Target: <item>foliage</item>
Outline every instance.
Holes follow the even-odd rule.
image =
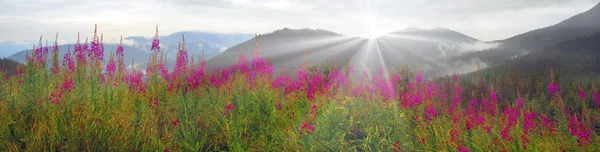
[[[585,87],[584,91],[590,94],[580,99],[580,104],[564,104],[572,93],[568,88],[549,93],[544,89],[513,94],[495,88],[507,89],[483,78],[456,76],[432,80],[424,80],[422,75],[416,72],[404,71],[388,75],[380,71],[370,75],[365,72],[354,78],[353,67],[338,67],[336,63],[323,72],[317,68],[300,68],[294,78],[287,74],[274,75],[272,66],[255,51],[250,61],[242,54],[235,65],[222,69],[209,69],[203,59],[197,64],[185,57],[178,57],[176,73],[170,73],[165,69],[163,57],[159,55],[160,47],[157,34],[152,49],[151,61],[145,70],[133,68],[125,72],[122,49],[103,67],[101,56],[93,56],[103,51],[101,39],[94,38],[89,48],[86,43],[75,46],[77,61],[76,68],[68,68],[72,63],[65,63],[56,74],[40,61],[43,57],[31,58],[21,72],[0,81],[0,150],[6,151],[260,151],[508,151],[598,151],[600,147],[596,120],[600,112],[596,97],[598,92],[595,88]],[[558,83],[551,74],[551,80],[540,82],[544,85]],[[186,55],[184,44],[177,55]],[[90,52],[91,56],[81,55]]]

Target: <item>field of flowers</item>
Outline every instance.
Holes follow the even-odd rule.
[[[154,39],[151,49],[152,55],[146,69],[133,68],[129,70],[125,67],[122,44],[119,48],[103,48],[102,37],[95,34],[88,44],[79,42],[63,57],[63,62],[59,64],[58,47],[55,41],[54,46],[38,44],[27,57],[27,64],[20,66],[14,75],[8,77],[3,71],[0,83],[0,151],[462,151],[600,151],[600,140],[596,128],[600,109],[600,96],[595,87],[587,88],[579,87],[579,101],[563,101],[561,90],[555,80],[548,80],[546,100],[526,100],[525,95],[515,94],[514,98],[498,96],[491,85],[486,86],[490,90],[480,94],[466,91],[466,80],[457,75],[449,77],[426,80],[417,72],[399,72],[387,75],[381,70],[372,74],[365,72],[353,78],[354,68],[335,65],[327,72],[302,67],[294,76],[281,72],[274,72],[272,65],[256,49],[249,59],[242,53],[235,65],[222,69],[209,69],[204,59],[188,58],[184,39],[179,50],[175,67],[171,70],[166,69],[166,59],[161,55],[158,34]],[[116,54],[111,52],[108,61],[104,62],[104,50],[116,49]]]

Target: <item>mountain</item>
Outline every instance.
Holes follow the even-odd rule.
[[[356,38],[347,37],[336,33],[324,30],[304,29],[297,30],[285,28],[271,33],[258,35],[257,37],[232,47],[226,50],[208,61],[209,67],[219,67],[221,68],[232,65],[238,58],[241,53],[250,59],[257,42],[258,48],[262,57],[270,59],[276,70],[282,70],[287,66],[292,69],[300,67],[305,52],[307,56],[307,62],[311,64],[319,64],[327,60],[331,60],[335,57],[341,61],[348,57],[355,56],[356,50],[364,40],[360,40]]]
[[[504,40],[496,41],[502,45],[497,48],[479,52],[471,53],[456,59],[458,60],[463,59],[479,58],[489,63],[501,63],[511,58],[533,52],[547,46],[551,46],[560,42],[595,33],[600,32],[600,3],[594,7],[587,11],[574,16],[554,25],[547,27],[538,29],[514,36]]]
[[[136,64],[144,63],[148,62],[148,58],[150,55],[147,50],[129,45],[124,45],[124,62],[129,66],[131,63],[132,59],[134,59]],[[27,52],[26,51],[22,51],[14,54],[8,57],[8,59],[10,59],[20,63],[25,63],[26,61],[26,56]],[[105,61],[108,61],[110,56],[110,51],[114,52],[117,48],[119,44],[104,44],[105,51],[104,53],[104,57]],[[63,57],[68,51],[68,46],[70,45],[59,45],[59,57],[60,63],[62,63]],[[69,46],[71,47],[71,51],[73,54],[74,47],[73,43]],[[48,62],[50,62],[51,58],[50,54],[48,57]],[[31,54],[33,50],[29,50],[30,55]]]
[[[476,39],[455,31],[444,28],[436,28],[429,30],[410,28],[400,31],[394,32],[380,38],[381,39],[388,42],[397,44],[404,48],[409,50],[414,53],[424,55],[438,59],[445,59],[451,57],[462,55],[464,53],[480,50],[475,46],[477,45],[486,43]]]
[[[422,69],[428,70],[431,72],[441,69],[451,69],[452,65],[448,64],[445,59],[452,56],[457,56],[466,52],[473,51],[471,45],[483,42],[451,30],[439,28],[429,30],[415,29],[409,29],[396,32],[377,38],[369,39],[346,36],[325,30],[305,29],[290,29],[286,28],[269,33],[260,35],[256,38],[232,47],[208,61],[209,67],[219,67],[221,68],[232,65],[238,58],[242,52],[249,59],[257,45],[261,56],[269,59],[274,66],[275,70],[282,70],[287,67],[289,71],[293,71],[297,68],[301,66],[304,55],[306,52],[307,63],[321,66],[332,65],[335,58],[340,65],[348,64],[348,59],[356,69],[364,68],[373,71],[383,66],[391,67],[406,63],[420,65],[422,65]]]
[[[17,69],[17,68],[21,63],[16,62],[12,60],[5,58],[0,58],[0,70],[3,70],[8,75],[13,75]]]
[[[20,44],[15,42],[7,41],[5,42],[0,43],[0,57],[6,57],[11,55],[15,53],[28,47],[32,47],[30,45]]]
[[[576,95],[578,83],[589,84],[593,81],[600,82],[600,51],[600,32],[591,35],[580,37],[562,42],[539,49],[535,52],[511,59],[500,65],[495,65],[477,72],[474,72],[466,75],[465,80],[474,80],[469,78],[478,75],[485,81],[491,82],[499,93],[506,95],[513,94],[517,94],[516,89],[520,88],[520,94],[529,94],[532,98],[539,97],[547,97],[546,92],[541,90],[546,90],[548,82],[550,81],[550,68],[554,74],[555,80],[560,86],[566,101],[577,101]],[[584,88],[588,89],[592,87],[585,84]],[[489,84],[485,82],[481,84]]]
[[[177,52],[178,43],[182,42],[182,35],[185,35],[185,44],[188,51],[188,55],[193,56],[191,55],[197,56],[201,55],[203,49],[204,49],[206,58],[211,58],[219,54],[227,48],[245,41],[252,38],[254,36],[250,34],[220,34],[201,32],[183,31],[185,32],[178,32],[165,36],[160,36],[161,48],[164,48],[164,54],[167,58],[171,59],[175,59]],[[124,38],[126,40],[132,41],[134,46],[146,48],[150,48],[153,37],[147,37],[136,36]]]
[[[174,62],[170,66],[174,65],[178,44],[178,43],[182,41],[182,34],[185,34],[186,43],[186,47],[190,56],[200,56],[204,48],[205,52],[205,57],[210,58],[220,53],[229,47],[242,42],[253,37],[249,34],[220,34],[200,32],[194,32],[187,31],[183,32],[179,32],[164,36],[159,37],[161,44],[161,52],[167,57],[169,62]],[[152,37],[133,36],[124,38],[125,42],[124,47],[125,64],[130,65],[133,58],[136,64],[145,65],[148,61],[150,54],[149,52],[151,47]],[[21,63],[25,62],[26,51],[20,51],[8,57],[8,58]],[[104,44],[105,50],[105,59],[108,60],[111,51],[116,51],[118,44]],[[62,57],[67,51],[68,45],[60,45],[59,55],[62,62]],[[73,51],[74,44],[71,44],[71,51]]]

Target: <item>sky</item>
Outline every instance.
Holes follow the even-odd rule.
[[[379,35],[408,28],[422,28],[427,29],[442,27],[457,31],[481,40],[489,41],[505,39],[524,32],[552,25],[591,8],[597,4],[600,0],[142,0],[96,0],[92,1],[82,0],[1,0],[0,9],[0,43],[34,44],[42,34],[53,42],[56,32],[60,33],[58,43],[73,43],[77,37],[77,32],[81,32],[82,37],[90,37],[93,32],[94,24],[98,24],[98,31],[104,33],[106,43],[117,43],[120,36],[153,36],[156,24],[160,27],[159,35],[165,35],[181,31],[199,31],[221,33],[265,33],[284,28],[304,28],[323,29],[347,35]]]

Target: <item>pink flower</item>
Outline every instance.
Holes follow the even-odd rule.
[[[106,70],[109,76],[112,76],[110,77],[114,76],[114,73],[115,75],[117,69],[115,60],[113,59],[115,58],[110,58],[110,59],[107,65],[106,66]]]
[[[597,108],[600,108],[600,96],[598,92],[594,92],[593,95],[593,106]]]
[[[118,65],[118,71],[122,72],[125,68],[125,65],[123,59],[124,61],[124,49],[122,44],[120,44],[117,49],[116,54]]]
[[[454,75],[453,73],[453,79],[455,82],[459,80],[459,76],[456,72]]]
[[[158,27],[157,25],[156,34],[152,41],[151,50],[154,52],[158,53],[160,50],[160,41],[158,35]]]
[[[420,85],[424,80],[424,79],[422,74],[417,74],[415,78],[416,85]]]
[[[315,128],[313,124],[303,123],[300,128],[300,135],[301,137],[303,133],[306,133],[308,135],[312,134],[314,132]]]
[[[466,147],[462,146],[459,146],[457,149],[458,152],[469,152],[469,151]]]
[[[69,72],[73,72],[75,69],[75,64],[73,58],[72,59],[70,50],[64,55],[63,60],[63,61],[62,65],[66,67],[67,67],[67,68]]]
[[[178,51],[176,61],[175,67],[173,73],[173,75],[174,79],[178,79],[187,69],[188,61],[188,57],[187,50],[184,49],[186,48],[183,48]]]
[[[79,40],[78,40],[74,47],[74,53],[77,59],[78,64],[85,65],[87,62],[87,56],[86,54],[88,46],[87,45],[87,40],[85,44],[80,44]]]
[[[527,149],[527,144],[531,142],[531,140],[527,138],[527,137],[526,135],[528,134],[523,134],[522,136],[521,134],[521,142],[522,146],[526,151]]]
[[[485,124],[486,120],[485,116],[483,115],[479,115],[481,116],[477,116],[476,119],[477,125],[481,125]]]
[[[171,120],[173,121],[171,122],[173,126],[177,127],[180,123],[180,120],[176,119],[175,120]]]
[[[67,91],[68,92],[72,90],[75,86],[74,87],[74,83],[72,79],[73,78],[67,78],[69,79],[65,79],[61,86],[61,88],[63,91]]]
[[[517,107],[519,108],[524,107],[524,100],[522,99],[517,99]]]
[[[540,118],[541,119],[543,124],[545,128],[549,130],[550,133],[556,132],[556,128],[554,122],[544,115],[540,116]]]
[[[428,105],[425,112],[425,117],[427,121],[428,119],[428,121],[433,119],[433,118],[437,117],[438,113],[438,111],[436,111],[434,107],[430,105]]]
[[[400,142],[397,141],[393,143],[392,146],[394,151],[396,152],[401,151],[401,147]]]
[[[578,93],[579,99],[580,101],[584,101],[586,98],[586,92],[584,90],[580,90]]]
[[[225,112],[221,113],[225,116],[226,116],[227,119],[231,118],[230,117],[230,112],[236,109],[236,107],[232,104],[231,103],[225,106]]]
[[[535,131],[536,124],[534,122],[537,116],[537,113],[535,112],[526,112],[524,113],[523,122],[523,126],[525,134],[527,134],[533,131]]]
[[[451,129],[450,133],[451,139],[452,142],[456,141],[460,134],[458,130],[454,129]]]
[[[557,84],[551,83],[549,83],[548,86],[548,93],[549,95],[553,95],[557,94],[555,95],[561,94],[561,92],[560,88]]]
[[[236,109],[237,108],[233,105],[231,104],[227,104],[229,105],[225,106],[226,111],[232,111]]]
[[[512,139],[512,136],[509,135],[510,130],[511,131],[509,127],[508,126],[504,128],[501,130],[501,137],[506,140],[508,141],[512,141],[513,137]]]

